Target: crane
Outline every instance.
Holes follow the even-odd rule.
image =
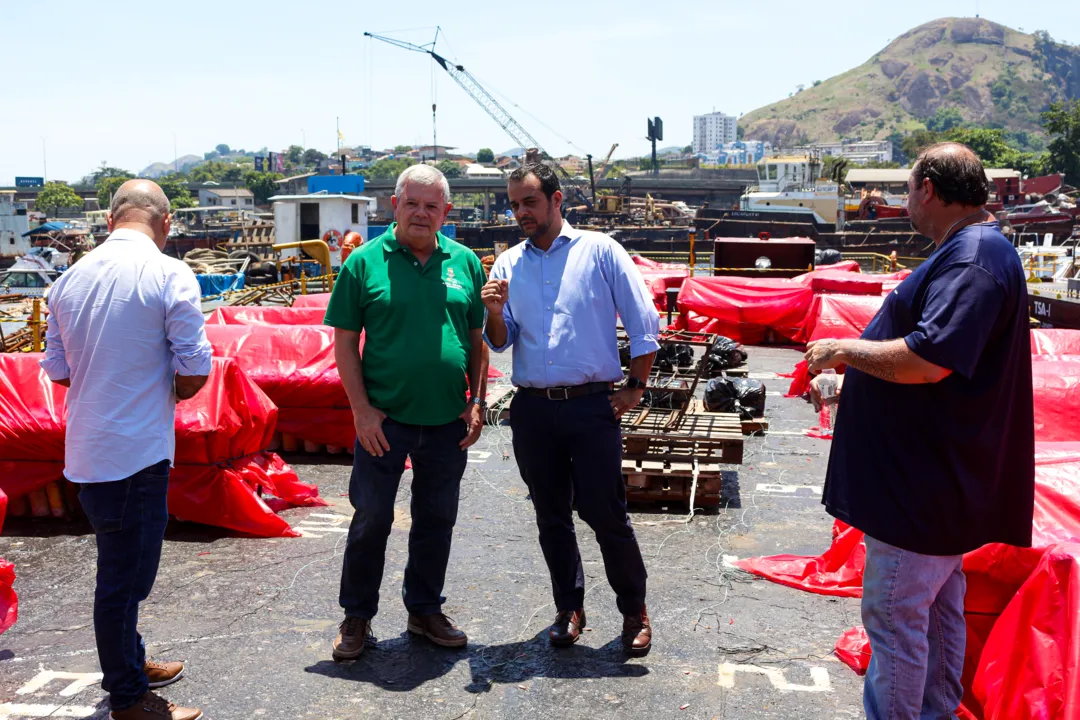
[[[428,54],[444,70],[508,133],[518,145],[525,149],[536,148],[544,155],[548,155],[537,140],[519,123],[508,112],[462,65],[453,63],[434,51],[435,40],[429,46],[421,46],[401,40],[364,31],[364,36],[407,50]],[[583,192],[580,181],[576,180],[561,166],[555,163],[555,168],[564,178],[565,184],[576,199],[592,209],[591,199]]]
[[[596,173],[595,180],[599,181],[603,180],[605,174],[608,168],[611,158],[619,143],[613,143],[606,157]]]

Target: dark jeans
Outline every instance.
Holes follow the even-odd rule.
[[[376,616],[385,561],[386,544],[394,519],[395,500],[407,456],[411,456],[413,473],[411,489],[411,526],[402,594],[405,606],[412,615],[427,615],[440,612],[444,598],[442,593],[457,513],[460,485],[467,463],[467,452],[458,446],[468,433],[465,423],[459,419],[441,426],[408,425],[386,418],[382,430],[391,449],[381,457],[373,456],[356,443],[349,495],[355,511],[349,530],[343,564],[339,601],[347,616],[369,619]]]
[[[584,575],[573,522],[572,503],[576,502],[579,517],[593,529],[601,549],[608,581],[616,594],[618,609],[625,615],[640,613],[645,603],[647,573],[627,512],[622,466],[622,445],[619,421],[615,418],[608,394],[596,394],[568,400],[552,400],[518,392],[512,402],[510,415],[513,434],[513,446],[519,470],[532,496],[539,532],[539,539],[551,577],[554,601],[558,610],[572,610],[584,606]]]
[[[94,625],[100,665],[103,673],[102,688],[110,694],[110,703],[113,710],[123,710],[134,705],[148,689],[148,680],[144,672],[145,648],[137,627],[139,603],[148,597],[156,578],[168,516],[167,495],[170,461],[164,460],[123,480],[98,483],[84,483],[79,486],[80,502],[95,531],[98,551],[97,578],[94,605]]]

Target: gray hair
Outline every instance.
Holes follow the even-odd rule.
[[[395,195],[400,198],[403,193],[406,183],[411,182],[423,185],[432,185],[441,184],[445,202],[449,203],[451,199],[450,187],[447,179],[443,173],[435,167],[422,163],[410,166],[398,176],[395,188]]]
[[[113,196],[110,209],[114,222],[122,222],[125,215],[134,212],[140,212],[148,215],[151,223],[158,223],[170,213],[170,201],[156,182],[145,179],[133,179],[122,184]]]

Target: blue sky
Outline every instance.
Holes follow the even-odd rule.
[[[615,157],[647,153],[645,119],[659,114],[665,121],[665,146],[690,143],[692,116],[715,109],[738,115],[787,96],[797,85],[825,79],[861,63],[902,32],[938,17],[975,15],[976,0],[908,0],[896,3],[812,3],[775,0],[770,2],[594,0],[534,2],[327,2],[322,0],[242,2],[129,3],[121,1],[96,3],[45,0],[6,4],[0,11],[6,61],[0,96],[0,185],[12,184],[15,175],[41,175],[44,137],[49,178],[75,181],[104,161],[136,172],[154,161],[172,161],[175,135],[178,154],[201,154],[219,143],[251,150],[305,143],[328,152],[335,147],[335,116],[347,144],[431,143],[432,92],[438,104],[438,142],[470,151],[488,145],[498,152],[515,144],[431,59],[363,38],[365,29],[419,43],[429,42],[437,24],[444,29],[437,49],[470,70],[550,152],[604,155],[613,142],[621,143]],[[1056,39],[1080,44],[1080,3],[980,0],[981,17],[1028,31],[1047,29]]]

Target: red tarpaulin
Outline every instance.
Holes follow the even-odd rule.
[[[1032,329],[1031,334],[1032,355],[1080,355],[1080,330],[1048,329]]]
[[[336,366],[334,355],[334,329],[326,326],[301,326],[215,325],[205,328],[215,356],[234,358],[250,379],[278,406],[277,430],[315,444],[352,448],[355,440],[352,412]]]
[[[728,277],[692,277],[686,279],[678,297],[678,309],[680,314],[675,323],[675,329],[721,334],[744,344],[762,344],[770,331],[780,339],[792,341],[796,336],[813,300],[813,291],[807,286],[784,279]]]
[[[964,556],[964,568],[968,583],[965,608],[969,636],[964,675],[965,705],[971,717],[998,720],[1063,717],[1052,714],[1013,715],[1011,706],[1001,705],[1001,693],[995,694],[1002,673],[997,670],[987,673],[986,667],[999,668],[1018,634],[1025,636],[1026,654],[1021,655],[1037,675],[1049,681],[1013,687],[1013,696],[1024,696],[1033,710],[1064,702],[1064,687],[1080,686],[1080,674],[1076,674],[1080,635],[1072,631],[1078,616],[1074,613],[1065,622],[1051,610],[1067,599],[1075,606],[1076,584],[1070,584],[1067,593],[1053,587],[1037,602],[1016,593],[1038,575],[1037,568],[1048,550],[1062,543],[1080,543],[1080,443],[1039,442],[1036,447],[1036,487],[1032,550],[997,544],[987,545]],[[785,555],[736,561],[738,567],[779,583],[819,594],[859,597],[865,552],[861,532],[835,520],[832,546],[817,558]],[[856,629],[847,632],[838,643],[838,656],[854,668],[864,670],[870,654],[864,635]],[[1042,635],[1028,630],[1048,625],[1064,629],[1057,634]],[[1001,626],[996,620],[1003,613],[1016,613],[1016,618]],[[1044,614],[1026,614],[1029,605],[1044,608]],[[1049,582],[1034,581],[1030,594],[1038,587],[1051,587]],[[1073,659],[1063,664],[1058,659],[1067,650]],[[981,685],[972,682],[977,673],[986,678]],[[1046,615],[1058,619],[1039,622]]]
[[[1080,356],[1055,357],[1051,356],[1034,356],[1032,364],[1032,379],[1034,398],[1034,413],[1036,437],[1045,441],[1080,441],[1080,390]]]
[[[320,308],[325,310],[327,308],[331,294],[329,293],[311,294],[294,296],[292,308]]]
[[[206,325],[322,325],[325,315],[325,309],[310,307],[303,308],[271,306],[224,306],[214,310],[206,319]]]
[[[15,576],[14,565],[0,558],[0,635],[16,623],[18,612],[18,599],[13,587]]]
[[[884,300],[883,296],[859,295],[820,294],[814,297],[811,308],[806,317],[805,323],[797,338],[800,343],[829,338],[836,339],[858,338],[879,310]],[[787,396],[800,396],[808,391],[811,378],[806,362],[800,360],[795,367]]]
[[[687,265],[674,263],[659,263],[637,255],[630,256],[641,273],[653,297],[655,307],[660,311],[665,311],[667,307],[667,298],[666,291],[670,288],[680,288],[685,280],[690,274]]]
[[[178,518],[219,526],[259,536],[296,536],[285,521],[277,516],[255,492],[260,488],[293,505],[324,505],[315,487],[301,483],[293,471],[275,455],[262,452],[269,442],[278,411],[268,397],[230,359],[214,358],[212,372],[204,389],[192,399],[178,403],[176,417],[176,465],[171,474],[168,498],[170,512]],[[50,382],[38,365],[41,353],[0,354],[0,488],[12,498],[26,494],[63,478],[64,450],[65,389]]]

